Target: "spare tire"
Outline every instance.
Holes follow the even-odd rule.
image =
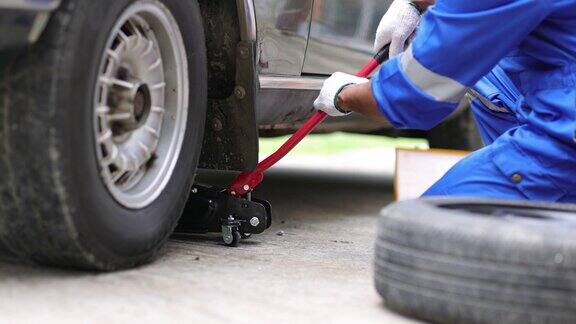
[[[500,201],[447,198],[436,198],[395,203],[382,211],[375,251],[375,284],[387,307],[409,316],[441,323],[576,323],[576,205],[513,201]]]

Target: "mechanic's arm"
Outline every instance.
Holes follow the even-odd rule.
[[[551,2],[539,0],[486,0],[480,1],[438,0],[435,6],[430,7],[423,17],[418,34],[405,53],[388,61],[369,83],[358,85],[348,80],[334,80],[330,83],[336,88],[340,86],[332,99],[339,112],[356,111],[368,116],[384,116],[395,128],[431,129],[455,110],[468,87],[472,86],[495,66],[497,62],[525,39],[527,35],[545,19],[551,11]],[[338,115],[322,104],[329,100],[317,100],[317,108],[326,111],[330,114]]]
[[[353,111],[375,120],[386,122],[387,120],[385,116],[380,112],[375,98],[372,94],[371,84],[369,82],[364,84],[352,85],[343,89],[338,95],[336,99],[337,105],[339,107],[344,111]]]

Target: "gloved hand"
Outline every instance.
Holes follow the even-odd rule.
[[[324,111],[331,116],[343,116],[349,114],[350,112],[345,111],[337,107],[337,97],[341,90],[348,85],[365,83],[369,81],[368,79],[358,77],[344,73],[337,72],[325,81],[319,97],[314,101],[314,107],[318,110]]]
[[[374,51],[377,52],[390,43],[390,49],[389,54],[390,58],[395,56],[403,52],[409,43],[420,22],[420,11],[408,0],[395,0],[390,7],[382,19],[377,29],[376,37],[374,45]]]

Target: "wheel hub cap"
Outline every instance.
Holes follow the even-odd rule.
[[[119,20],[110,38],[103,58],[98,81],[95,102],[95,120],[96,148],[103,180],[109,191],[119,203],[130,208],[141,208],[150,204],[160,193],[166,184],[177,161],[180,152],[186,125],[188,90],[187,59],[182,37],[175,20],[163,4],[156,0],[140,0],[129,7]]]

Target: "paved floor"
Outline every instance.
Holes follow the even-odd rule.
[[[371,274],[372,245],[378,211],[391,200],[391,179],[368,175],[325,173],[318,177],[311,171],[283,171],[271,172],[259,194],[272,202],[276,218],[272,229],[237,248],[224,248],[216,236],[174,237],[155,263],[138,269],[111,274],[89,274],[36,267],[15,263],[9,260],[0,261],[0,323],[123,323],[127,322],[150,323],[414,323],[386,310],[373,288]]]

